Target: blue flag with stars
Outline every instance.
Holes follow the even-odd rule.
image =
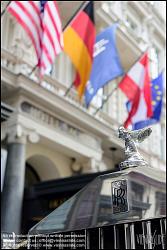
[[[160,121],[162,108],[163,102],[163,73],[161,73],[156,79],[152,80],[151,84],[152,92],[152,100],[153,116],[150,118],[146,120],[138,122],[132,125],[132,129],[135,130],[141,129],[145,127],[149,126],[156,123]],[[127,102],[127,109],[130,110],[130,102]]]
[[[99,34],[96,38],[96,42],[94,48],[94,56],[91,74],[90,79],[87,84],[85,90],[85,102],[87,107],[88,107],[91,101],[96,94],[99,89],[101,88],[110,81],[115,78],[123,74],[124,73],[120,60],[116,45],[116,31],[118,26],[117,22],[111,26],[107,28]]]

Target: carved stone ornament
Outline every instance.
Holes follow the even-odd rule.
[[[132,131],[128,130],[121,126],[118,130],[118,137],[124,140],[125,142],[125,155],[126,157],[125,161],[121,162],[119,165],[120,169],[130,167],[144,166],[149,164],[143,159],[143,158],[138,151],[135,143],[139,143],[143,141],[151,134],[152,130],[151,128],[146,128],[138,130]]]

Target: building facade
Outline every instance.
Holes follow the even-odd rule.
[[[15,110],[6,121],[1,122],[1,149],[7,151],[7,157],[2,197],[2,230],[20,232],[21,215],[24,187],[28,187],[38,182],[51,180],[83,174],[116,169],[119,163],[124,159],[123,144],[117,137],[117,129],[125,120],[127,116],[125,105],[126,97],[120,90],[116,90],[109,100],[96,115],[95,112],[102,102],[102,98],[110,94],[120,81],[121,77],[111,82],[105,86],[104,91],[100,90],[89,109],[85,108],[84,101],[80,103],[75,89],[71,89],[66,97],[65,93],[73,81],[75,71],[68,57],[63,52],[57,57],[51,73],[45,76],[43,81],[40,85],[35,71],[31,72],[37,62],[31,41],[25,32],[12,16],[5,12],[1,19],[1,70],[2,74],[1,79],[2,101]],[[136,1],[95,1],[95,20],[97,34],[105,28],[118,20],[119,24],[117,32],[117,45],[123,67],[126,73],[148,47],[150,60],[150,73],[152,78],[157,77],[161,70],[165,69],[165,46],[166,42],[165,31],[166,22],[165,17],[165,1],[144,1],[140,2]],[[152,126],[153,132],[149,139],[139,147],[141,153],[150,166],[164,170],[166,161],[165,155],[166,127],[165,121],[166,101],[164,93],[163,108],[160,123]],[[83,1],[58,1],[63,27]],[[7,3],[3,2],[1,6],[1,13]]]

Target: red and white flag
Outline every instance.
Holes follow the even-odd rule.
[[[7,10],[13,15],[28,34],[32,42],[35,49],[38,61],[38,66],[40,70],[40,74],[41,78],[48,70],[50,70],[55,58],[63,49],[63,38],[62,27],[60,18],[58,8],[56,1],[12,1],[10,5],[8,6]]]
[[[149,74],[149,64],[148,55],[149,54],[145,53],[136,64],[134,64],[132,68],[130,70],[124,77],[121,82],[120,81],[119,87],[125,94],[128,98],[131,103],[131,108],[127,118],[124,124],[125,128],[126,128],[131,124],[133,124],[139,121],[145,120],[150,117],[151,117],[153,113],[152,108],[152,103],[151,86],[151,82]]]

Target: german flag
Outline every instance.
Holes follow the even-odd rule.
[[[84,93],[86,84],[89,79],[91,71],[93,58],[93,48],[95,41],[95,36],[96,36],[94,20],[93,2],[89,1],[88,3],[84,4],[72,20],[71,22],[65,30],[64,33],[64,50],[68,55],[70,58],[77,72],[76,78],[74,84],[77,89],[80,100],[81,99]]]

